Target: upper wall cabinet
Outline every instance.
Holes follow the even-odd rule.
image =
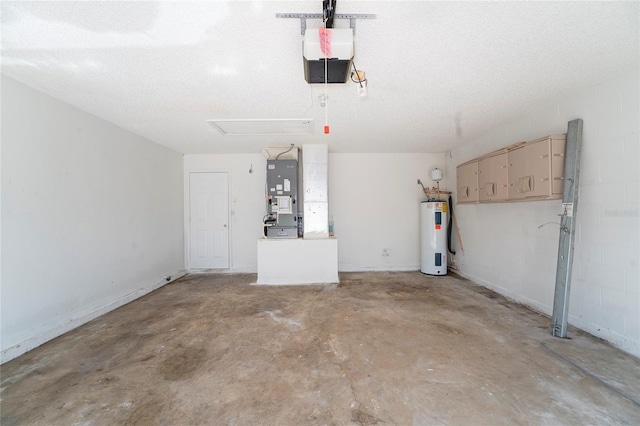
[[[553,135],[527,143],[508,152],[509,169],[508,173],[509,179],[509,199],[516,200],[561,198],[564,167],[564,156],[566,140],[566,135]]]
[[[508,161],[506,152],[480,159],[478,162],[478,180],[479,202],[506,201],[509,195],[508,184]]]
[[[521,142],[491,153],[460,165],[457,169],[458,192],[457,197],[457,203],[490,202],[519,201],[541,200],[561,198],[563,189],[564,157],[566,140],[566,135],[552,135],[526,143]],[[469,172],[472,164],[476,165],[477,169],[476,178]],[[474,198],[468,188],[475,188],[477,194]]]
[[[479,181],[478,176],[478,166],[479,162],[476,160],[457,166],[457,198],[458,202],[470,203],[479,201],[478,184]]]

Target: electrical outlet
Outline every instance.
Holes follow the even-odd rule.
[[[382,251],[382,256],[383,256],[387,257],[390,256],[390,250],[386,248],[385,247]]]

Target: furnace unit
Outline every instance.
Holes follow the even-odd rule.
[[[448,206],[447,202],[439,201],[422,201],[421,206],[421,272],[430,275],[447,275],[447,218]]]
[[[298,165],[296,160],[267,160],[267,215],[264,221],[264,233],[267,238],[298,238],[297,205],[297,185]]]

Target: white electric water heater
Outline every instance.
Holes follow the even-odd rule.
[[[425,274],[434,275],[447,275],[447,225],[448,209],[447,202],[437,201],[422,201],[420,210],[421,218],[421,272]]]

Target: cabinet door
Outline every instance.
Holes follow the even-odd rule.
[[[482,159],[478,163],[478,189],[480,201],[503,201],[508,199],[508,182],[507,155],[505,153]]]
[[[551,196],[551,161],[550,138],[533,143],[529,143],[508,153],[509,163],[509,199],[521,199],[535,197],[547,197]]]
[[[564,163],[565,157],[566,139],[552,139],[551,151],[552,153],[551,166],[552,188],[552,192],[555,197],[553,198],[561,198],[563,193],[564,177]]]
[[[526,197],[547,197],[551,195],[551,162],[550,141],[549,139],[530,144],[525,149],[527,158],[525,174],[532,177],[533,186],[530,192],[526,194]]]
[[[493,170],[494,170],[496,184],[497,186],[497,190],[496,201],[504,201],[508,200],[509,193],[508,190],[508,162],[507,155],[508,154],[504,153],[500,155],[495,157]]]
[[[464,164],[457,167],[457,203],[467,203],[479,201],[478,194],[478,162],[475,161],[470,163]]]
[[[508,163],[508,195],[510,200],[523,199],[526,197],[526,189],[525,184],[529,184],[528,180],[525,176],[526,164],[526,145],[513,150],[512,150],[507,153]]]
[[[479,160],[478,165],[478,177],[479,201],[492,201],[495,195],[495,182],[492,181],[491,172],[491,157]]]

